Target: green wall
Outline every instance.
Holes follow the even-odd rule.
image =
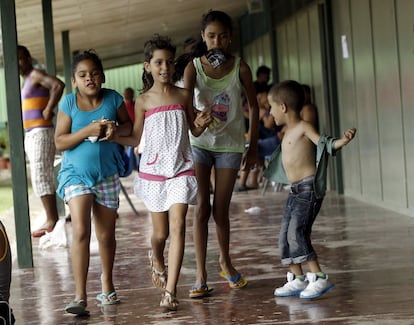
[[[336,60],[341,127],[351,124],[359,128],[357,142],[360,151],[357,161],[345,158],[345,185],[347,192],[370,202],[414,215],[414,134],[411,129],[414,124],[414,96],[412,90],[414,79],[412,71],[412,35],[413,31],[412,16],[414,2],[409,0],[344,0],[342,1],[333,1],[333,13]],[[348,51],[348,56],[344,55],[345,45]]]
[[[109,69],[105,71],[106,81],[103,87],[113,89],[117,91],[122,95],[125,88],[130,87],[135,90],[135,97],[141,92],[142,86],[142,80],[143,64],[134,64],[136,65],[127,66],[114,69]]]

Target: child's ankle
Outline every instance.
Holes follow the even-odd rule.
[[[325,279],[326,278],[326,274],[325,273],[321,271],[322,272],[318,272],[316,273],[317,277],[318,278]]]

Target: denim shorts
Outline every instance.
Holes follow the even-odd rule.
[[[107,177],[100,182],[99,182],[92,187],[83,184],[71,185],[66,187],[64,193],[64,200],[67,204],[72,198],[82,195],[89,194],[94,194],[96,202],[108,208],[115,209],[119,208],[120,183],[118,174]]]
[[[194,162],[206,165],[210,167],[214,166],[216,168],[227,168],[232,169],[239,170],[240,168],[242,157],[242,153],[234,152],[220,152],[212,151],[193,146],[192,145],[192,150]]]
[[[289,194],[284,212],[280,233],[279,242],[282,265],[298,264],[310,260],[316,260],[317,256],[311,243],[311,236],[312,226],[320,209],[323,199],[317,199],[315,193],[313,186],[314,177],[312,176],[291,185],[291,190]]]

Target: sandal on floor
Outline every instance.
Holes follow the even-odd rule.
[[[115,291],[112,292],[108,294],[102,293],[101,293],[96,296],[96,299],[103,305],[109,305],[118,304],[122,301],[118,298],[117,299],[117,295]]]
[[[202,284],[199,287],[193,286],[191,290],[189,290],[189,297],[192,298],[202,298],[210,295],[210,294],[213,290],[213,288],[212,287],[208,287],[206,283]]]
[[[238,289],[242,288],[246,286],[248,282],[246,278],[245,278],[239,273],[235,274],[237,275],[232,278],[229,274],[228,276],[224,271],[220,271],[220,276],[227,280],[229,284],[230,288],[234,289]]]
[[[79,300],[75,300],[73,301],[65,307],[65,311],[68,313],[74,314],[78,316],[84,316],[89,315],[89,311],[86,310],[87,303],[86,300],[81,300],[83,299]]]
[[[155,287],[162,289],[165,289],[167,282],[167,273],[168,275],[167,267],[165,267],[163,271],[159,271],[154,268],[153,264],[152,251],[148,251],[148,257],[150,261],[150,265],[152,274],[152,281]]]
[[[176,296],[167,290],[165,290],[162,296],[162,298],[160,302],[160,307],[166,308],[167,310],[171,311],[175,311],[177,310],[179,305],[179,301],[177,300]]]

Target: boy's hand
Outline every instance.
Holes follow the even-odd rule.
[[[336,140],[334,146],[337,150],[348,144],[355,136],[356,132],[356,128],[352,128],[345,131],[342,138]]]
[[[343,138],[342,138],[344,142],[344,145],[348,144],[355,136],[357,130],[355,129],[357,128],[351,128],[344,132]]]

